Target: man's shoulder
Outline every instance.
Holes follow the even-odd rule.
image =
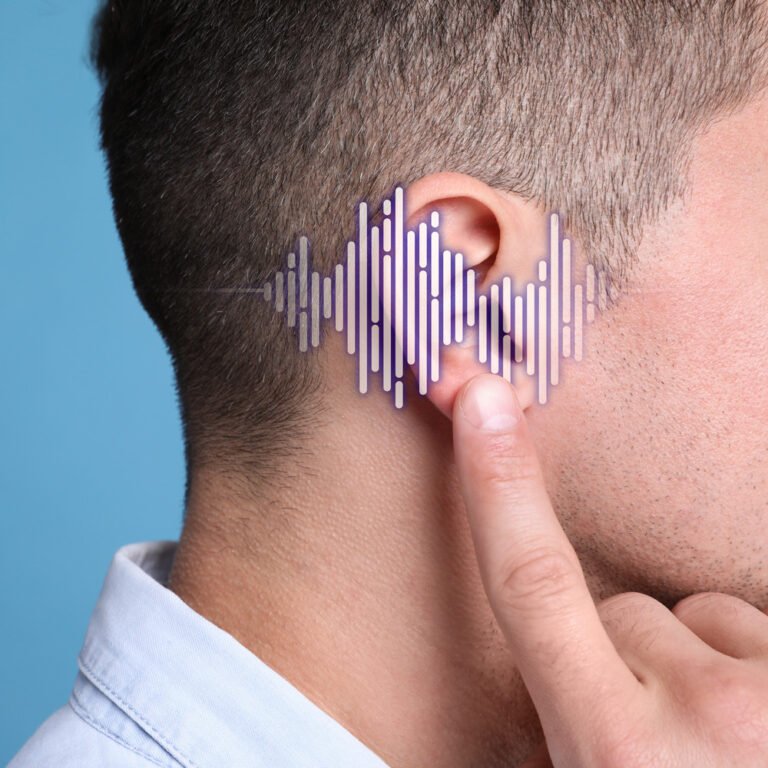
[[[55,712],[40,726],[11,761],[8,768],[102,768],[147,768],[154,765],[166,767],[179,765],[169,757],[167,762],[158,759],[156,755],[146,753],[122,738],[118,732],[110,732],[103,724],[96,721],[90,722],[68,704]]]

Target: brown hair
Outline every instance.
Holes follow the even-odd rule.
[[[277,453],[289,453],[311,421],[321,377],[316,354],[300,353],[282,318],[248,293],[215,290],[257,286],[273,273],[301,233],[310,237],[316,266],[328,272],[343,257],[343,241],[353,233],[353,207],[363,198],[375,204],[394,187],[440,169],[463,172],[561,212],[593,263],[610,271],[616,284],[625,276],[642,229],[685,190],[686,160],[692,134],[711,118],[746,101],[764,79],[765,30],[758,3],[750,0],[578,0],[394,0],[390,1],[118,0],[105,4],[94,24],[93,59],[104,84],[101,125],[117,222],[136,291],[168,344],[176,368],[189,465],[238,457],[254,470],[269,470]]]

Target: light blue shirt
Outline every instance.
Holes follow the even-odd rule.
[[[57,711],[41,726],[11,762],[9,768],[146,768],[149,764],[166,767],[283,768],[387,768],[386,764],[358,739],[230,635],[201,616],[164,586],[175,553],[176,542],[150,542],[125,546],[115,554],[90,623],[78,661],[79,671],[68,705]]]

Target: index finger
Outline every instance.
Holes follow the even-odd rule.
[[[539,714],[546,734],[549,728],[577,733],[588,721],[593,728],[596,707],[608,698],[613,702],[626,701],[640,684],[614,648],[601,622],[576,555],[551,506],[539,462],[512,384],[497,375],[483,374],[472,379],[457,396],[453,411],[455,457],[482,578],[495,616],[514,653],[515,660]]]

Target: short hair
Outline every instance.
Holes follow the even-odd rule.
[[[92,59],[103,84],[100,118],[116,220],[136,292],[167,343],[174,365],[185,430],[188,467],[237,459],[266,473],[278,454],[290,455],[319,412],[323,380],[320,354],[299,351],[292,331],[268,303],[233,288],[258,286],[272,275],[302,233],[310,237],[315,267],[328,273],[342,258],[344,241],[354,233],[354,208],[362,198],[376,204],[398,183],[406,184],[430,172],[459,171],[560,212],[591,262],[622,280],[645,227],[686,191],[690,139],[716,116],[743,105],[765,82],[765,28],[760,3],[750,0],[578,0],[354,0],[111,0],[99,10],[93,24]]]

